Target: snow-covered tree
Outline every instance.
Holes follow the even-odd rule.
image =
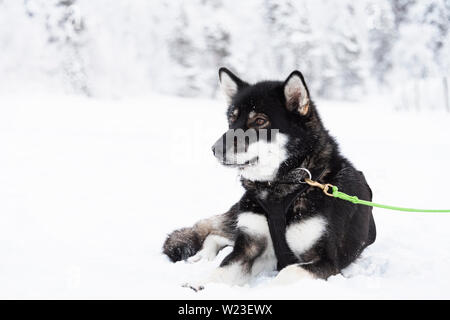
[[[251,0],[239,2],[219,0],[159,0],[155,1],[141,0],[95,0],[0,0],[0,89],[15,87],[46,87],[89,95],[117,96],[138,94],[153,91],[184,96],[215,96],[217,92],[217,68],[227,66],[250,82],[261,79],[283,79],[294,69],[301,69],[315,97],[354,99],[378,87],[389,90],[409,79],[425,79],[431,77],[448,77],[450,65],[450,0],[340,0]]]
[[[370,53],[370,78],[376,82],[372,85],[382,85],[385,83],[387,74],[389,73],[392,67],[392,47],[395,41],[395,24],[393,11],[390,0],[368,0],[366,3],[367,25],[368,31],[368,49]]]
[[[314,5],[313,25],[312,30],[314,30],[316,35],[316,52],[311,55],[313,59],[319,59],[318,65],[313,72],[321,77],[319,79],[320,86],[318,91],[320,95],[329,98],[337,98],[354,99],[359,98],[364,91],[368,73],[367,54],[367,34],[365,26],[365,20],[362,3],[355,3],[351,1],[340,1],[337,3],[325,0]],[[328,10],[331,6],[335,10]]]
[[[55,0],[49,1],[29,0],[25,2],[25,8],[30,16],[39,20],[39,22],[45,25],[47,42],[50,51],[52,51],[56,59],[51,72],[58,74],[67,85],[76,93],[90,94],[86,72],[86,54],[84,46],[84,40],[85,28],[83,19],[79,8],[76,4],[76,0]]]
[[[311,55],[315,48],[317,39],[315,39],[311,28],[309,4],[291,0],[284,0],[280,1],[270,0],[265,0],[265,12],[268,28],[269,39],[267,39],[267,44],[270,48],[272,52],[272,64],[277,72],[286,76],[295,69],[300,69],[308,81],[311,90],[314,92],[318,82],[315,76],[314,65],[311,61]]]

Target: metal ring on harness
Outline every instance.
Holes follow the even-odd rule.
[[[298,168],[293,171],[297,171],[297,170],[306,172],[308,175],[308,177],[307,178],[303,178],[305,179],[309,178],[307,179],[312,180],[312,175],[310,171],[308,169],[304,168]],[[306,184],[306,182],[304,181],[299,181],[299,183]]]

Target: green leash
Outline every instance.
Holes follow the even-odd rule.
[[[407,208],[380,204],[360,199],[356,196],[351,196],[338,190],[338,187],[330,184],[322,184],[307,178],[306,177],[305,182],[312,186],[322,189],[325,194],[329,196],[351,202],[355,204],[359,204],[367,206],[376,207],[393,210],[408,212],[418,212],[439,213],[450,213],[450,210],[421,209]],[[331,187],[332,193],[327,192]]]
[[[359,204],[369,206],[376,207],[393,210],[408,212],[424,212],[437,213],[450,212],[450,210],[445,210],[423,209],[419,209],[399,207],[380,204],[364,200],[362,200],[355,196],[351,196],[339,191],[337,187],[336,186],[332,186],[332,196],[336,198],[337,198],[351,202],[355,204]]]

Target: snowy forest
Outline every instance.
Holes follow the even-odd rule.
[[[364,250],[355,262],[327,280],[295,279],[285,287],[270,285],[277,272],[262,273],[244,287],[213,283],[198,293],[182,286],[212,273],[233,249],[228,245],[211,261],[172,263],[161,249],[168,234],[176,229],[192,226],[198,221],[228,211],[244,194],[237,169],[221,165],[210,150],[212,145],[228,128],[225,100],[218,87],[218,68],[225,66],[250,83],[262,80],[284,80],[295,69],[302,71],[325,128],[335,137],[341,152],[366,178],[376,203],[409,208],[450,209],[448,190],[436,186],[450,179],[450,0],[189,0],[0,0],[0,299],[316,299],[450,299],[450,213],[395,212],[373,207],[377,231],[377,241]],[[351,194],[352,186],[338,185],[341,191]]]
[[[0,92],[41,91],[72,93],[90,96],[122,97],[152,92],[181,96],[210,98],[217,96],[217,68],[225,65],[249,81],[265,79],[282,79],[296,68],[303,72],[315,97],[330,99],[358,100],[368,95],[395,94],[401,104],[421,108],[420,101],[433,102],[433,108],[450,110],[448,77],[450,73],[450,0],[339,0],[267,0],[233,1],[211,0],[158,0],[154,1],[140,0],[0,0]]]

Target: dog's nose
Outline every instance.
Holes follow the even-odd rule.
[[[219,159],[221,161],[223,161],[224,153],[224,141],[223,137],[221,137],[214,143],[211,149],[215,157]]]

